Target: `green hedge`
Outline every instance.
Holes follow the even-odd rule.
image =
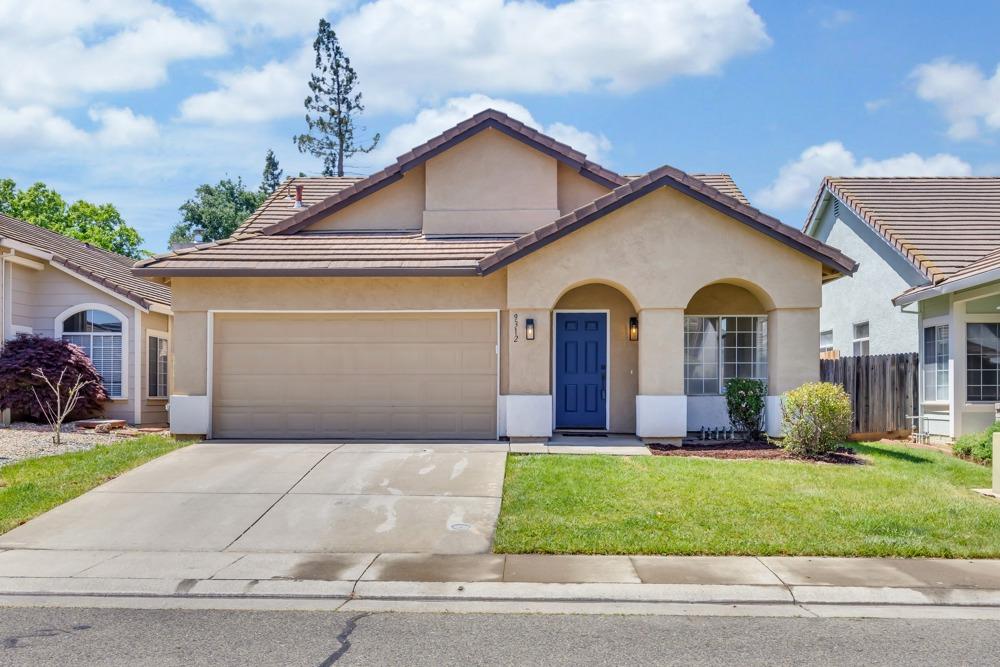
[[[984,431],[963,436],[957,439],[953,446],[953,451],[957,454],[969,458],[978,462],[989,464],[992,460],[992,446],[993,434],[1000,431],[1000,422],[997,422]]]

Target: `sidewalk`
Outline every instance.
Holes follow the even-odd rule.
[[[1000,607],[1000,560],[884,559],[778,557],[677,557],[512,555],[347,554],[170,552],[58,551],[14,549],[0,552],[0,596],[62,596],[197,598],[435,601],[673,603],[820,605],[914,605]]]

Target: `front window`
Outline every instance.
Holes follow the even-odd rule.
[[[833,349],[833,331],[830,330],[820,332],[820,352],[823,353],[831,352]]]
[[[948,339],[949,333],[948,325],[925,327],[924,332],[923,350],[924,372],[924,401],[948,401],[949,383],[949,371],[948,367],[949,347]]]
[[[1000,323],[968,323],[967,328],[967,399],[973,402],[996,402],[1000,396],[998,377],[998,369],[1000,369]]]
[[[717,395],[723,392],[727,381],[735,377],[767,380],[767,316],[729,316],[709,317],[691,316],[685,318],[685,392],[689,395]]]
[[[870,346],[870,328],[868,322],[854,324],[854,329],[853,352],[854,356],[864,356],[869,354]]]
[[[80,346],[90,359],[101,378],[106,392],[111,398],[121,398],[123,394],[123,325],[121,320],[109,313],[97,310],[84,310],[69,316],[62,323],[62,340]]]
[[[168,342],[166,338],[155,336],[148,336],[148,358],[147,362],[148,388],[148,397],[165,398],[168,393],[167,381],[168,367]]]

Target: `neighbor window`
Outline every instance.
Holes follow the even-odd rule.
[[[148,339],[148,359],[147,363],[148,385],[148,396],[155,398],[165,398],[168,394],[167,380],[168,368],[168,342],[166,338],[151,335]]]
[[[79,345],[90,359],[101,378],[106,392],[112,398],[123,398],[123,322],[112,314],[98,310],[84,310],[66,317],[62,322],[62,340]]]
[[[1000,368],[1000,323],[968,323],[967,328],[967,400],[974,402],[996,402],[1000,396],[998,377],[998,368]]]
[[[731,316],[709,317],[692,316],[685,318],[685,392],[689,395],[717,395],[724,391],[726,382],[733,377],[767,380],[767,318],[763,316]]]
[[[854,324],[853,356],[860,356],[868,355],[870,348],[870,328],[868,322]]]
[[[830,330],[820,332],[820,353],[832,352],[833,348],[833,330]]]
[[[924,371],[924,401],[948,401],[949,385],[949,371],[948,367],[949,347],[949,329],[948,325],[924,327],[923,355]]]

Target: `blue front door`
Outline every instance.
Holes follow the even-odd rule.
[[[607,313],[556,313],[556,428],[606,428],[607,383]]]

